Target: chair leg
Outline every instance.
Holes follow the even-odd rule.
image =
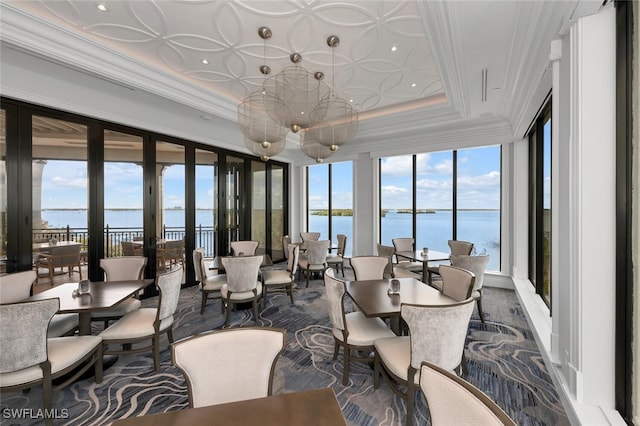
[[[334,337],[334,347],[333,360],[334,362],[337,358],[339,350],[339,344],[338,340]]]
[[[291,283],[287,285],[287,289],[291,300],[292,305],[294,303],[293,296],[293,284]]]
[[[48,360],[40,364],[42,368],[43,372],[43,398],[44,406],[45,410],[52,410],[52,389],[51,366]]]
[[[478,310],[478,312],[482,323],[484,324],[485,322],[484,314],[482,308],[482,289],[479,290],[480,296],[476,299]]]
[[[414,413],[415,397],[415,385],[414,381],[416,370],[410,366],[408,370],[407,385],[407,393],[406,397],[407,403],[407,411],[406,426],[412,426],[413,422]]]
[[[378,389],[379,385],[380,371],[380,359],[377,353],[377,351],[374,357],[374,389]]]
[[[94,369],[95,383],[102,383],[103,379],[103,345],[99,344],[95,355],[96,359],[94,365]]]
[[[226,306],[226,310],[225,321],[223,325],[223,327],[228,327],[230,318],[231,304],[230,300],[228,298],[225,304]]]
[[[152,339],[154,367],[155,371],[159,371],[160,360],[159,359],[159,336],[156,334]]]
[[[167,331],[167,335],[169,343],[173,343],[174,341],[172,330],[172,326],[171,325]]]
[[[310,272],[307,268],[306,273],[306,288],[310,287],[309,286],[309,278]]]
[[[207,298],[206,292],[202,291],[202,297],[201,306],[200,315],[203,315],[206,304]]]
[[[262,303],[263,307],[265,306],[267,297],[268,290],[267,289],[268,286],[265,286],[263,283],[262,288],[263,288]]]
[[[257,304],[257,300],[255,297],[252,303],[253,309],[254,320],[257,326],[259,324]]]
[[[346,386],[348,382],[349,372],[350,359],[350,355],[351,351],[347,344],[345,343],[343,347],[344,357],[343,375],[342,382],[343,385]]]

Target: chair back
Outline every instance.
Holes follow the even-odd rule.
[[[182,282],[183,268],[180,266],[168,272],[158,275],[156,281],[156,286],[159,292],[158,308],[157,313],[157,321],[165,320],[172,317],[176,311],[179,299],[181,286]]]
[[[326,265],[326,259],[328,251],[330,244],[330,240],[322,240],[316,241],[312,240],[305,242],[307,250],[306,254],[309,265]]]
[[[370,280],[383,279],[386,268],[387,269],[389,262],[388,258],[384,256],[357,256],[351,258],[350,262],[354,272],[355,280]]]
[[[122,257],[116,257],[100,259],[100,267],[105,271],[105,281],[114,281],[139,280],[143,278],[144,270],[147,263],[147,258],[143,256],[124,256]]]
[[[172,240],[164,242],[164,256],[166,260],[173,259],[181,259],[183,255],[184,249],[184,240]]]
[[[23,300],[31,296],[31,291],[33,283],[37,280],[37,273],[33,270],[29,270],[27,271],[17,272],[0,277],[0,304],[15,303]]]
[[[197,282],[201,283],[206,279],[206,274],[204,270],[203,259],[204,248],[197,248],[192,252],[193,263],[196,279]]]
[[[288,265],[287,269],[290,273],[292,277],[296,277],[295,276],[297,272],[299,256],[299,245],[295,244],[289,244],[286,248],[287,254]]]
[[[181,370],[185,377],[189,393],[189,402],[191,407],[198,407],[264,397],[271,395],[273,379],[276,362],[286,345],[286,330],[277,328],[259,327],[239,328],[218,330],[193,336],[172,344],[172,360],[174,365]]]
[[[480,255],[476,256],[466,255],[453,255],[450,257],[451,265],[459,267],[472,272],[475,276],[475,280],[472,291],[479,291],[483,286],[483,281],[486,269],[489,259],[489,255]]]
[[[141,244],[137,244],[131,241],[121,241],[122,252],[123,256],[139,256],[143,254],[143,247]]]
[[[289,235],[284,235],[282,238],[282,242],[283,252],[286,259],[290,258],[289,257],[289,252],[288,247],[290,243],[291,245],[291,239]]]
[[[320,232],[301,232],[300,235],[302,241],[301,246],[301,250],[306,250],[307,248],[307,242],[310,241],[315,241],[319,240],[320,236]]]
[[[515,426],[513,420],[490,398],[480,390],[465,380],[431,363],[423,362],[421,366],[420,381],[420,387],[427,401],[432,425],[460,425],[471,424],[481,426],[501,426],[506,425]]]
[[[382,245],[378,243],[377,246],[377,252],[378,256],[383,256],[388,258],[388,264],[384,272],[384,278],[393,278],[393,256],[395,252],[395,247]]]
[[[40,364],[48,360],[47,347],[47,335],[48,327],[52,317],[59,310],[59,298],[0,305],[0,342],[3,349],[0,353],[0,373],[6,373],[20,370]]]
[[[470,242],[457,240],[448,240],[448,244],[450,248],[450,255],[470,255],[473,249],[474,244]]]
[[[418,371],[423,361],[427,361],[449,371],[453,371],[461,362],[468,330],[469,323],[474,307],[474,299],[470,298],[462,302],[449,305],[427,305],[401,304],[401,316],[407,324],[410,332],[410,344],[411,348],[410,367]]]
[[[257,287],[259,269],[263,259],[262,255],[256,256],[230,257],[223,257],[221,260],[226,273],[228,289],[233,292],[245,292],[253,290]]]
[[[414,238],[406,238],[402,237],[404,238],[396,238],[392,239],[392,242],[395,249],[395,251],[413,251],[414,249],[414,245],[415,241]]]
[[[346,329],[346,324],[344,308],[344,299],[346,292],[346,287],[345,282],[335,277],[333,268],[329,268],[325,271],[324,276],[325,290],[328,308],[329,316],[330,319],[334,328],[341,331]]]
[[[246,241],[231,241],[230,245],[233,256],[254,256],[259,245],[259,241],[253,241],[250,240]]]
[[[442,278],[442,287],[441,292],[445,295],[457,301],[461,301],[465,300],[471,296],[475,280],[475,275],[470,271],[455,266],[443,265],[439,265],[439,273]]]
[[[52,267],[59,267],[71,265],[76,265],[80,264],[80,256],[81,244],[73,244],[71,245],[64,245],[52,246],[47,250],[51,256],[50,260]]]
[[[337,249],[337,254],[340,256],[344,256],[346,248],[347,240],[347,236],[343,234],[338,234],[337,237],[338,246]]]

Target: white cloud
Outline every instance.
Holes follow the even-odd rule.
[[[60,176],[55,176],[51,178],[51,181],[57,189],[70,188],[82,189],[87,187],[87,181],[86,177],[80,177],[72,178]]]
[[[411,176],[413,167],[412,164],[412,158],[411,154],[406,156],[387,157],[382,160],[381,169],[383,175],[403,176],[407,175]]]
[[[388,186],[382,186],[381,191],[382,189],[382,196],[385,197],[392,197],[409,193],[409,192],[408,188],[401,187],[390,185],[386,185]]]
[[[467,188],[490,187],[499,187],[500,183],[500,172],[496,171],[492,171],[486,174],[478,176],[460,176],[458,179],[458,188]]]

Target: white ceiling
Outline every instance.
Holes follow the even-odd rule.
[[[264,81],[258,67],[266,62],[274,74],[289,64],[289,53],[302,53],[302,65],[312,72],[324,71],[327,84],[334,85],[339,96],[352,100],[363,120],[393,116],[400,128],[481,122],[499,123],[501,130],[518,128],[523,106],[543,76],[548,65],[549,42],[566,26],[580,1],[469,1],[361,0],[357,1],[315,0],[175,0],[97,1],[76,0],[54,1],[3,0],[4,16],[8,11],[37,23],[39,28],[56,29],[56,36],[67,40],[43,48],[9,31],[8,18],[1,17],[3,41],[85,70],[113,81],[157,94],[201,110],[204,115],[216,115],[234,121],[236,105]],[[375,120],[380,124],[361,127],[361,138],[389,129],[384,120]],[[257,34],[259,26],[270,26],[274,36],[265,43]],[[341,41],[334,51],[325,44],[328,35],[337,35]],[[91,56],[91,64],[83,53],[86,48],[100,49],[101,54]],[[103,13],[96,6],[103,3],[109,9]],[[332,52],[336,68],[332,72]]]

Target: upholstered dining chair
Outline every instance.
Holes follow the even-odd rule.
[[[368,354],[372,352],[374,343],[377,339],[386,338],[393,338],[394,334],[381,318],[368,318],[360,311],[346,313],[345,308],[346,287],[344,281],[337,279],[332,268],[328,268],[324,275],[325,289],[329,314],[332,325],[332,332],[334,339],[334,349],[333,360],[336,360],[340,349],[342,346],[344,356],[343,365],[342,384],[347,385],[349,377],[350,361],[371,362],[372,358],[368,355],[362,356],[357,352]],[[351,351],[356,351],[354,355]]]
[[[387,279],[390,278],[412,278],[420,280],[421,276],[406,269],[400,267],[396,267],[393,261],[393,257],[395,253],[395,248],[391,246],[387,246],[377,243],[377,252],[378,256],[385,256],[388,260],[388,264],[385,269],[383,278]]]
[[[274,372],[278,358],[286,346],[286,329],[263,327],[244,327],[240,328],[217,330],[189,337],[172,344],[172,362],[185,376],[189,397],[189,404],[191,408],[220,404],[269,396],[272,394]]]
[[[286,260],[287,259],[288,260],[289,253],[288,248],[289,244],[293,243],[292,242],[291,239],[289,235],[283,235],[282,240],[283,254]]]
[[[252,302],[254,321],[258,324],[258,301],[262,294],[262,283],[258,280],[259,269],[263,259],[262,255],[257,256],[223,257],[221,260],[226,272],[227,279],[227,283],[221,287],[221,296],[226,310],[225,321],[223,327],[228,327],[232,308],[235,304],[242,303]]]
[[[201,305],[200,314],[203,315],[208,300],[213,299],[221,299],[221,295],[220,290],[224,284],[226,284],[226,274],[207,275],[203,256],[204,248],[198,248],[193,251],[192,255],[195,274],[201,294]],[[224,305],[221,300],[221,312],[224,312]]]
[[[423,269],[423,263],[419,261],[411,261],[396,255],[396,263],[395,268],[397,269],[402,268],[414,273],[418,273],[421,274]],[[415,238],[401,237],[403,238],[393,238],[392,242],[396,252],[400,252],[407,251],[411,252],[415,250]]]
[[[474,248],[474,244],[470,242],[459,240],[448,240],[448,245],[450,249],[450,255],[470,255]],[[427,268],[428,277],[426,282],[430,285],[436,288],[440,289],[441,283],[435,282],[433,280],[433,275],[439,273],[438,269],[439,265],[432,265]]]
[[[401,304],[401,318],[408,324],[409,336],[390,337],[377,339],[374,343],[376,353],[374,367],[374,388],[378,388],[380,374],[394,392],[407,401],[407,425],[413,425],[415,392],[419,384],[421,363],[425,360],[450,371],[460,368],[469,324],[474,305],[474,299],[470,298],[465,301],[449,305],[423,305]]]
[[[355,256],[350,259],[350,263],[354,273],[355,280],[375,280],[384,278],[384,273],[388,266],[388,258],[383,256]]]
[[[33,284],[37,281],[37,273],[32,270],[9,274],[0,277],[0,304],[4,304],[21,302],[31,296]],[[47,337],[58,337],[67,335],[71,335],[78,329],[79,323],[79,318],[77,313],[55,313],[51,319],[48,326]]]
[[[485,321],[482,306],[482,296],[483,282],[487,266],[489,259],[489,255],[478,255],[474,256],[468,255],[451,255],[451,265],[462,268],[471,272],[475,275],[475,279],[471,295],[477,301],[478,312],[483,324]]]
[[[263,303],[265,303],[267,298],[267,294],[270,288],[275,289],[284,289],[290,297],[292,303],[294,303],[293,298],[293,284],[295,280],[297,272],[299,256],[299,246],[295,244],[289,244],[287,248],[287,270],[268,270],[262,272],[261,277],[263,288]]]
[[[105,345],[104,353],[114,355],[139,353],[148,351],[152,351],[155,371],[159,370],[160,363],[159,348],[159,342],[161,334],[166,333],[170,343],[174,341],[172,332],[175,312],[177,308],[179,298],[183,272],[181,266],[156,277],[156,286],[159,292],[157,308],[141,308],[128,313],[99,334]],[[134,344],[151,340],[150,344],[145,346],[134,346]],[[114,349],[112,347],[122,345],[122,350]]]
[[[318,241],[320,237],[321,233],[319,232],[300,232],[301,242],[301,250],[304,251],[307,249],[306,241]]]
[[[139,280],[143,278],[145,269],[147,262],[147,258],[143,256],[123,256],[121,257],[113,257],[100,259],[100,266],[105,273],[105,282],[114,281]],[[137,297],[133,296],[126,299],[112,308],[105,310],[96,310],[91,313],[91,317],[92,321],[104,321],[104,327],[107,328],[110,322],[118,319],[130,312],[140,309],[141,303]]]
[[[445,265],[439,265],[439,273],[442,278],[442,287],[441,292],[445,295],[457,301],[462,301],[467,299],[471,296],[476,276],[470,271],[455,266]]]
[[[336,268],[336,273],[339,267],[344,278],[344,257],[346,248],[347,240],[347,236],[343,234],[338,234],[337,237],[338,244],[337,245],[337,253],[332,253],[330,252],[327,256],[327,265]]]
[[[306,277],[306,287],[308,288],[309,285],[310,275],[315,272],[323,273],[327,267],[327,255],[330,244],[330,240],[317,240],[319,241],[310,240],[305,242],[306,244],[306,252],[304,256],[300,256],[299,261],[299,266],[301,270],[305,271]]]
[[[42,385],[44,410],[52,410],[52,392],[68,385],[76,380],[89,369],[94,368],[95,383],[101,383],[103,378],[102,351],[101,338],[97,336],[74,336],[47,338],[47,331],[50,320],[59,308],[59,298],[14,303],[0,305],[0,367],[0,387],[2,391],[14,391]],[[61,383],[52,383],[59,378]],[[52,421],[48,418],[47,423]]]
[[[231,241],[230,245],[233,256],[254,256],[259,245],[259,241],[246,240],[248,241]]]
[[[507,426],[515,426],[516,424],[497,404],[482,391],[465,380],[431,363],[425,361],[421,364],[420,377],[420,388],[423,393],[428,404],[431,422],[432,426],[447,425]]]

